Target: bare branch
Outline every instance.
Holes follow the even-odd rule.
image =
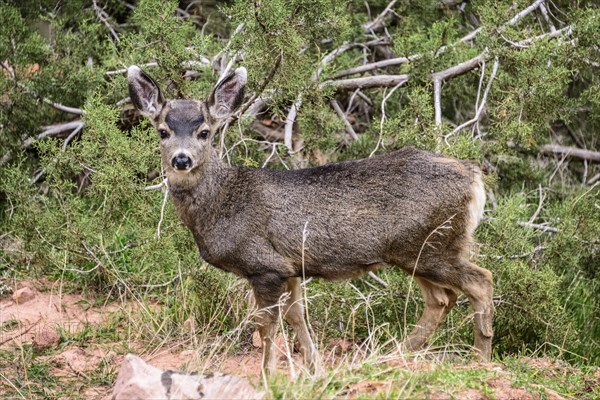
[[[567,157],[591,161],[596,163],[600,163],[600,152],[576,148],[577,147],[570,147],[553,144],[543,145],[540,149],[541,153],[549,155],[557,155],[559,154],[564,155]]]
[[[417,60],[423,57],[425,54],[414,54],[407,57],[400,57],[367,64],[341,71],[333,75],[332,78],[335,79],[346,76],[365,72],[381,68],[399,65]],[[463,37],[458,41],[450,45],[440,47],[434,54],[441,54],[461,43],[464,43],[473,40],[482,29],[481,26]],[[513,17],[506,25],[514,25],[524,17],[537,9],[540,5],[543,6],[544,0],[537,0],[537,1]],[[431,54],[434,52],[429,52],[427,54]]]
[[[556,228],[551,227],[544,224],[537,224],[526,222],[521,221],[517,221],[517,224],[520,226],[542,230],[544,232],[548,232],[555,233],[560,232],[560,230]]]
[[[442,80],[438,77],[433,77],[434,91],[434,106],[435,118],[435,122],[437,126],[441,126],[442,122],[441,103],[441,84]]]
[[[544,197],[541,184],[538,185],[539,195],[538,206],[536,210],[532,216],[529,220],[528,223],[534,223],[542,209],[545,197]]]
[[[384,288],[387,288],[388,286],[387,282],[377,276],[373,271],[369,271],[368,274],[371,278],[381,286]]]
[[[393,87],[407,82],[410,75],[404,74],[402,75],[382,75],[336,80],[325,81],[319,85],[322,88],[328,86],[334,86],[339,90],[349,90],[378,87]]]
[[[126,74],[127,72],[127,68],[123,68],[125,69],[114,70],[105,72],[105,76],[109,77],[122,74]],[[158,62],[151,62],[143,64],[138,64],[139,67],[144,68],[154,67],[158,66]]]
[[[351,136],[353,140],[358,140],[358,137],[349,121],[348,120],[344,112],[337,101],[338,100],[332,99],[331,102],[332,107],[338,115],[342,120],[345,126],[346,132]]]
[[[544,2],[542,2],[539,6],[541,12],[549,27],[551,32],[557,31],[555,26],[552,22],[549,15],[548,11]]]
[[[84,124],[82,120],[75,120],[69,122],[47,126],[45,127],[43,131],[34,138],[29,138],[23,142],[23,148],[30,148],[36,141],[55,136],[67,131],[74,130],[82,128]]]
[[[167,180],[166,178],[158,184],[149,186],[144,188],[144,190],[149,191],[153,190],[157,190],[162,189],[162,188],[167,186]]]
[[[588,180],[587,183],[588,185],[592,185],[598,181],[600,181],[600,173],[598,173]],[[0,164],[1,166],[1,162]]]
[[[573,27],[570,25],[555,31],[549,33],[543,34],[517,42],[516,45],[518,47],[525,48],[533,44],[538,41],[545,39],[551,39],[559,36],[566,35],[571,35],[573,31]]]
[[[451,132],[449,134],[445,135],[444,139],[447,144],[447,139],[464,128],[474,123],[478,122],[481,117],[483,111],[485,107],[488,94],[491,88],[492,83],[497,73],[499,62],[498,58],[496,58],[493,65],[492,72],[489,79],[485,90],[478,108],[474,117],[470,120],[462,124],[457,127]]]
[[[484,61],[485,53],[487,52],[484,52],[471,59],[459,64],[442,71],[434,73],[430,76],[432,80],[438,79],[443,80],[450,79],[468,72],[478,67]]]
[[[250,98],[240,107],[239,111],[235,113],[235,115],[230,118],[229,123],[233,122],[237,119],[241,118],[248,108],[252,106],[255,102],[258,97],[264,92],[266,87],[268,83],[272,81],[275,74],[280,65],[280,64],[284,56],[280,53],[276,60],[274,65],[269,73],[265,78],[256,92],[254,92]]]
[[[15,84],[22,89],[27,93],[41,100],[45,103],[58,110],[61,111],[73,114],[80,115],[86,114],[86,111],[82,109],[66,106],[60,103],[55,102],[47,98],[41,96],[36,92],[25,85],[19,82],[15,82]]]
[[[293,130],[293,125],[296,119],[297,111],[301,106],[302,102],[302,98],[301,93],[297,99],[295,104],[291,106],[286,119],[284,130],[284,143],[290,153],[294,152],[293,151],[293,144],[292,140]]]
[[[110,17],[104,10],[104,9],[97,5],[97,4],[96,0],[93,0],[93,7],[99,20],[105,24],[115,41],[119,43],[120,39],[117,33],[113,27],[109,22],[108,20]]]
[[[81,125],[73,130],[65,140],[63,144],[63,151],[65,151],[70,142],[74,139],[77,134],[83,129],[84,125],[82,122]]]
[[[397,0],[392,0],[382,12],[382,13],[377,16],[374,20],[367,23],[363,25],[364,30],[368,32],[375,31],[381,29],[384,25],[384,21],[386,16],[391,10]]]
[[[520,12],[511,19],[507,24],[513,26],[517,24],[520,20],[534,11],[542,4],[543,4],[545,0],[536,0],[535,2]]]
[[[407,57],[401,57],[384,60],[359,66],[338,72],[331,77],[335,79],[346,76],[365,72],[386,67],[395,66],[421,59],[425,54],[415,54]],[[460,43],[463,43],[471,40],[480,32],[482,28],[478,28],[468,34],[452,45],[440,47],[436,52],[436,54],[441,54],[444,52]],[[433,55],[433,52],[428,53]]]

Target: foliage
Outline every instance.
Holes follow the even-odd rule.
[[[599,151],[600,96],[598,75],[600,26],[597,4],[554,1],[550,20],[559,30],[571,26],[572,33],[520,45],[513,44],[549,32],[549,25],[539,10],[511,26],[507,22],[531,3],[481,0],[467,2],[401,1],[393,8],[398,17],[385,16],[386,31],[365,32],[362,26],[387,7],[387,2],[370,2],[370,17],[362,1],[262,1],[236,0],[221,6],[206,5],[196,8],[189,2],[144,0],[129,8],[119,1],[7,2],[0,5],[0,58],[3,70],[0,76],[0,154],[3,158],[0,173],[0,280],[20,274],[67,278],[81,288],[112,296],[135,297],[138,289],[164,305],[160,323],[153,317],[147,337],[157,341],[177,334],[183,322],[192,317],[214,334],[250,335],[236,330],[248,309],[244,296],[231,294],[236,279],[204,264],[198,257],[192,237],[178,221],[170,201],[164,202],[163,192],[143,189],[162,180],[155,132],[128,105],[124,74],[109,73],[133,64],[158,63],[147,68],[169,97],[205,98],[222,69],[232,60],[249,68],[249,92],[260,91],[269,105],[257,119],[243,117],[232,126],[223,140],[227,160],[236,165],[283,168],[364,157],[409,145],[483,163],[490,177],[487,215],[478,231],[474,260],[494,272],[496,315],[495,351],[499,359],[537,349],[562,354],[573,362],[600,364],[599,185],[588,181],[600,172],[596,164],[567,157],[540,155],[539,146],[552,142]],[[308,289],[311,320],[322,341],[341,336],[360,341],[400,339],[415,321],[423,305],[413,282],[395,269],[378,274],[389,284],[384,290],[368,277],[343,283],[315,282]],[[350,67],[387,57],[406,57],[416,54],[421,56],[375,73],[410,74],[409,82],[391,93],[392,87],[345,92],[322,84]],[[441,102],[442,124],[436,123],[430,74],[459,64],[479,54],[487,54],[486,64],[443,83]],[[471,344],[470,310],[465,303],[455,309],[433,343]],[[82,110],[83,130],[67,141],[73,130],[39,138],[47,125],[63,123],[81,117],[50,106],[44,99]],[[289,107],[301,98],[293,139],[301,150],[293,154],[282,143]],[[332,98],[342,104],[359,140],[350,140],[342,120],[330,106]],[[442,138],[473,117],[491,79],[485,111],[476,123]],[[390,41],[388,46],[364,45],[376,35]],[[459,41],[477,26],[483,27],[474,41]],[[358,43],[330,59],[326,57],[341,46]],[[103,8],[111,17],[103,22],[93,4]],[[177,9],[190,5],[190,14],[182,18]],[[500,63],[496,77],[491,77],[494,58]]]

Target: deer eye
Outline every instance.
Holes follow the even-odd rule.
[[[161,139],[165,139],[169,137],[169,133],[165,130],[164,129],[160,129],[158,132]]]
[[[201,139],[206,139],[209,135],[209,131],[207,130],[203,130],[199,133],[198,137]]]

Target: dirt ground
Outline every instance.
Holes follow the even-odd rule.
[[[56,377],[75,378],[85,377],[106,365],[113,365],[117,370],[125,354],[119,351],[119,344],[99,344],[89,343],[84,346],[73,344],[60,346],[60,331],[76,333],[87,327],[105,323],[112,313],[122,310],[123,305],[110,303],[99,304],[78,294],[64,294],[60,286],[43,280],[35,281],[24,281],[17,284],[12,296],[6,296],[0,300],[0,350],[17,352],[23,345],[31,344],[52,367],[50,373]],[[513,383],[510,379],[502,377],[502,364],[463,364],[456,368],[498,370],[500,377],[488,380],[486,393],[473,389],[468,389],[458,393],[449,393],[443,390],[432,393],[428,398],[440,400],[459,398],[463,399],[532,400],[542,398],[556,400],[566,398],[549,389],[541,390],[545,395],[533,394],[524,388],[513,387]],[[140,347],[139,356],[152,365],[165,370],[194,370],[196,352],[168,342],[150,352]],[[242,351],[238,354],[227,356],[219,365],[219,372],[245,377],[253,384],[260,385],[261,350],[256,342],[251,349]],[[381,395],[389,391],[392,382],[383,380],[367,380],[349,385],[344,392],[344,398]],[[390,357],[381,359],[382,363],[408,371],[427,371],[436,369],[436,363],[429,361]],[[353,344],[345,340],[329,341],[323,354],[326,365],[334,370],[340,357],[352,350]],[[111,396],[105,385],[92,385],[85,388],[84,396],[88,398],[105,399]],[[535,359],[529,361],[541,369],[556,368],[555,361]],[[286,371],[286,357],[282,355],[279,366]],[[300,362],[300,356],[296,352],[291,356],[295,364]],[[0,366],[0,372],[9,377],[15,371],[3,370]]]

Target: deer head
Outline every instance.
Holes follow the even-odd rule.
[[[242,67],[237,69],[232,73],[219,81],[206,101],[190,100],[165,100],[157,83],[148,75],[137,66],[130,66],[128,70],[128,78],[130,98],[135,107],[148,118],[157,131],[160,141],[160,150],[162,163],[169,177],[188,174],[203,170],[210,160],[212,149],[212,142],[215,135],[226,119],[238,109],[243,100],[247,76],[246,69]]]

